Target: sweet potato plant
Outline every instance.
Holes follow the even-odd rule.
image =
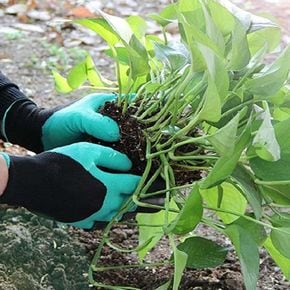
[[[134,163],[135,173],[142,174],[142,178],[136,191],[105,230],[103,238],[89,269],[90,284],[108,289],[136,289],[128,286],[104,285],[94,279],[94,271],[103,271],[120,268],[120,266],[104,268],[99,262],[102,249],[106,243],[118,251],[131,252],[112,244],[109,235],[111,227],[134,205],[156,209],[156,213],[137,215],[136,219],[139,225],[139,246],[133,250],[138,253],[140,264],[123,267],[148,267],[157,265],[144,262],[146,255],[164,235],[168,238],[172,252],[171,258],[157,264],[174,266],[173,279],[157,289],[178,289],[185,268],[200,268],[215,267],[222,264],[227,254],[227,249],[210,240],[195,234],[195,229],[202,223],[221,233],[231,241],[239,259],[246,289],[255,290],[259,272],[259,249],[263,246],[289,280],[290,278],[290,98],[289,87],[290,49],[280,44],[280,28],[270,20],[256,16],[240,9],[225,0],[180,0],[169,5],[159,14],[149,15],[148,20],[135,16],[124,19],[101,12],[98,19],[82,19],[75,22],[96,32],[109,45],[105,53],[114,60],[116,69],[116,80],[106,80],[98,71],[91,56],[73,67],[66,79],[54,71],[54,76],[57,89],[62,92],[69,92],[75,89],[89,86],[94,91],[116,92],[116,103],[106,105],[101,111],[119,122],[122,134],[121,142],[114,144],[115,148],[126,153]],[[147,192],[154,180],[161,177],[165,182],[165,188],[156,192]],[[165,195],[165,205],[158,205],[143,202],[144,198],[153,197],[161,194]],[[160,35],[147,34],[147,21],[156,21],[160,26]],[[173,37],[166,31],[169,25],[177,28],[178,34]]]

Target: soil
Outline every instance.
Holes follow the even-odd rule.
[[[77,5],[84,5],[90,2],[85,0],[51,1],[25,1],[30,3],[37,2],[41,4],[39,10],[49,11],[50,21],[31,18],[25,19],[19,15],[5,13],[8,3],[19,2],[0,0],[0,69],[18,84],[27,96],[31,98],[41,106],[50,107],[73,101],[80,97],[76,93],[63,96],[55,93],[50,69],[56,67],[60,70],[65,70],[72,65],[82,52],[80,47],[90,51],[96,60],[99,70],[109,77],[113,70],[112,64],[102,51],[102,42],[95,36],[71,24],[54,24],[61,17],[69,17],[66,4]],[[0,206],[0,290],[43,290],[85,290],[90,288],[83,274],[87,272],[87,267],[100,240],[103,231],[87,232],[63,226],[29,213],[23,209],[13,209]],[[187,270],[184,275],[180,289],[205,289],[239,290],[243,288],[239,263],[233,250],[231,249],[224,265],[215,269],[195,270]],[[154,289],[167,281],[172,274],[170,266],[150,269],[126,270],[105,273],[101,272],[96,277],[105,283],[113,285],[130,285],[146,290]],[[288,0],[277,1],[273,0],[251,1],[235,0],[238,4],[256,12],[269,12],[277,17],[283,28],[283,42],[289,42],[290,28],[290,5]],[[169,0],[149,1],[133,0],[109,1],[91,1],[100,3],[101,8],[118,15],[126,16],[136,13],[143,15],[160,10]],[[261,263],[258,290],[283,290],[290,289],[290,285],[265,251],[260,252]],[[111,236],[113,241],[130,248],[137,244],[137,229],[121,225],[112,230]],[[132,254],[120,254],[106,247],[102,254],[103,265],[131,264],[137,261],[137,257]],[[150,261],[162,261],[170,256],[167,240],[162,240],[146,259]],[[201,226],[196,231],[204,236],[216,241],[222,245],[231,246],[228,240],[205,227]],[[0,142],[0,150],[19,155],[31,155],[34,154],[20,147]],[[153,23],[151,28],[154,33],[160,33]],[[22,26],[24,20],[30,24],[29,28]],[[43,30],[35,30],[36,26]],[[87,92],[83,91],[79,95],[83,95]]]

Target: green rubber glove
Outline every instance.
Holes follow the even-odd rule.
[[[53,218],[58,221],[72,225],[79,228],[90,229],[93,227],[95,222],[107,222],[111,220],[120,209],[123,204],[134,192],[140,180],[140,176],[124,173],[130,169],[132,165],[127,156],[111,148],[85,142],[81,142],[67,146],[61,147],[30,157],[20,157],[12,156],[2,153],[6,161],[9,168],[9,177],[7,187],[0,199],[0,203],[4,203],[15,206],[22,206],[34,212]]]
[[[47,150],[81,141],[84,141],[84,137],[88,135],[109,142],[113,142],[118,140],[120,136],[118,124],[110,118],[102,115],[96,112],[107,102],[113,101],[117,98],[115,94],[91,94],[68,106],[53,113],[44,123],[42,129],[42,142],[44,150]]]

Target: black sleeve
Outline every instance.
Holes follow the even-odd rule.
[[[11,142],[11,143],[20,145],[34,152],[38,153],[43,151],[43,146],[41,141],[42,131],[42,127],[47,118],[52,115],[55,110],[47,110],[40,108],[32,101],[25,96],[19,89],[17,85],[12,82],[0,72],[0,136],[3,140]],[[3,130],[3,119],[5,117],[5,129]],[[7,116],[4,114],[8,111]]]
[[[2,129],[2,122],[4,115],[7,110],[14,102],[24,100],[26,99],[25,95],[21,93],[17,85],[13,83],[5,76],[0,72],[0,124]],[[2,130],[0,130],[0,138],[4,139],[4,137],[2,134]]]

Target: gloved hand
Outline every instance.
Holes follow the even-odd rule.
[[[87,135],[109,142],[113,142],[119,140],[119,129],[117,123],[110,118],[103,116],[97,112],[105,103],[116,99],[116,94],[91,94],[66,107],[58,107],[54,109],[44,109],[38,108],[36,104],[24,96],[15,85],[11,84],[2,74],[2,84],[0,78],[0,84],[2,87],[9,86],[5,89],[0,90],[0,121],[2,137],[6,138],[9,142],[20,145],[37,153],[47,150],[86,140]]]
[[[108,147],[84,142],[80,142],[69,146],[61,147],[30,157],[16,157],[1,153],[6,161],[9,168],[9,177],[7,186],[3,194],[0,198],[0,203],[5,203],[9,205],[23,206],[29,210],[40,213],[53,218],[58,221],[70,224],[80,228],[91,229],[96,221],[110,221],[119,210],[122,205],[135,190],[141,177],[124,173],[110,173],[103,170],[106,168],[112,171],[128,171],[131,167],[131,162],[127,156]]]

